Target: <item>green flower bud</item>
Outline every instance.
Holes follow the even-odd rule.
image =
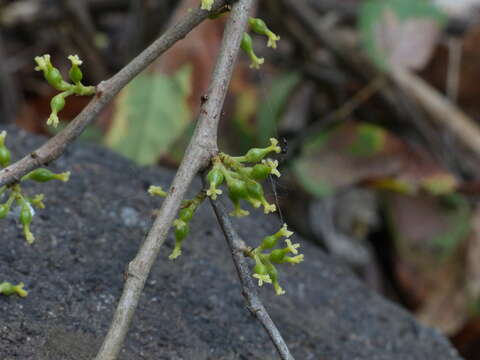
[[[11,154],[7,147],[3,146],[0,146],[0,166],[5,167],[9,165],[11,160]]]
[[[0,131],[0,166],[4,167],[8,166],[11,160],[11,154],[9,150],[5,145],[5,139],[7,134],[6,131],[2,131],[1,133]]]
[[[267,165],[263,164],[256,164],[252,169],[251,174],[250,172],[250,177],[255,180],[265,180],[268,176],[270,174],[270,170],[271,170]]]
[[[252,39],[248,33],[244,33],[244,35],[242,39],[241,46],[242,50],[244,50],[250,58],[252,62],[251,63],[250,68],[259,69],[261,64],[265,63],[263,58],[258,58],[254,52],[253,47]]]
[[[270,30],[262,19],[256,18],[250,18],[249,20],[249,24],[251,28],[254,32],[258,34],[267,36],[268,37],[268,41],[267,46],[275,49],[276,47],[276,43],[279,39],[280,41],[280,36],[277,35]]]
[[[245,199],[249,197],[248,190],[246,185],[244,181],[236,179],[232,177],[228,177],[230,178],[227,181],[227,186],[229,191],[229,195],[232,200],[235,199]]]
[[[278,240],[283,237],[289,238],[294,233],[290,231],[287,228],[287,224],[284,224],[281,229],[274,234],[269,236],[265,237],[259,247],[258,247],[260,251],[263,250],[272,248],[277,245]],[[296,247],[297,248],[301,245],[297,244],[292,244],[290,240],[286,238],[287,247],[291,250],[289,251],[295,254],[297,253]]]
[[[153,185],[149,187],[148,192],[151,196],[155,196],[166,197],[167,195],[167,193],[163,190],[161,186],[153,186]]]
[[[240,208],[240,200],[248,198],[248,193],[247,188],[244,181],[236,179],[232,176],[227,176],[227,185],[229,192],[229,196],[234,206],[234,210],[229,214],[232,216],[241,217],[248,216],[249,212]]]
[[[33,217],[33,212],[30,206],[27,202],[24,202],[21,209],[19,219],[24,229],[24,235],[26,240],[29,244],[33,243],[35,239],[33,235],[30,230],[30,225],[32,221]]]
[[[8,214],[10,210],[10,207],[6,203],[4,204],[0,204],[0,219],[1,219],[5,218]]]
[[[259,262],[255,265],[255,266],[253,270],[253,274],[252,276],[258,280],[258,285],[261,286],[265,283],[271,283],[272,281],[269,275],[268,274],[266,266]]]
[[[71,55],[67,58],[71,61],[72,65],[69,71],[69,76],[70,78],[75,84],[80,83],[83,78],[83,74],[79,66],[82,65],[82,61],[79,59],[78,55]]]
[[[16,294],[21,297],[26,297],[29,293],[23,289],[25,285],[23,284],[25,283],[19,283],[18,285],[14,285],[8,282],[3,282],[1,283],[0,284],[0,294],[5,294],[3,295],[9,296],[15,294]]]
[[[181,249],[183,240],[188,236],[189,230],[189,226],[185,221],[176,219],[174,222],[175,230],[175,246],[172,252],[169,256],[169,259],[173,260],[180,256],[182,254],[182,250]]]
[[[278,282],[278,273],[274,265],[268,262],[267,262],[266,266],[267,266],[268,275],[269,275],[272,281],[276,294],[277,295],[281,295],[285,294],[285,292],[280,286]]]
[[[32,211],[29,205],[25,202],[21,209],[20,216],[19,218],[22,225],[30,225],[31,221],[32,221],[33,217]]]
[[[187,222],[189,222],[192,218],[194,214],[194,212],[192,208],[190,207],[186,207],[188,208],[181,209],[179,212],[179,217],[182,221]]]
[[[181,241],[182,241],[187,237],[189,232],[189,228],[188,224],[183,221],[182,220],[182,224],[177,226],[175,232],[175,236],[176,240]]]
[[[262,250],[264,249],[268,249],[272,248],[277,245],[278,239],[275,235],[271,235],[264,238],[260,246]]]
[[[216,200],[217,196],[218,195],[222,194],[222,190],[218,189],[218,187],[222,184],[224,180],[224,176],[220,168],[214,166],[214,167],[207,175],[207,180],[210,186],[210,187],[207,191],[207,196],[209,196],[214,200]]]
[[[263,187],[258,182],[254,181],[248,181],[246,187],[247,185],[247,189],[249,197],[248,199],[251,204],[256,208],[260,207],[262,205],[264,198]]]
[[[47,125],[55,127],[57,127],[59,122],[58,113],[62,110],[65,105],[65,98],[70,95],[71,95],[71,91],[66,91],[59,94],[58,94],[51,99],[50,105],[51,109],[51,113],[48,119],[47,120]]]
[[[34,68],[37,71],[42,71],[46,80],[51,86],[60,91],[65,91],[70,89],[71,85],[65,82],[61,74],[57,68],[53,67],[50,60],[50,55],[47,54],[41,57],[35,57],[35,60],[38,66]]]
[[[274,262],[275,263],[283,263],[284,261],[285,256],[288,251],[286,251],[283,249],[276,249],[272,251],[269,256],[270,261]]]
[[[242,162],[257,163],[261,161],[267,155],[272,152],[278,153],[282,152],[280,146],[278,146],[278,141],[274,138],[270,138],[271,146],[264,148],[253,148],[248,151],[244,156],[240,157],[233,158],[237,161]],[[269,166],[269,163],[265,163],[263,164]]]
[[[201,0],[201,9],[204,10],[210,11],[211,10],[214,3],[214,0]]]
[[[53,180],[58,180],[63,182],[67,182],[68,181],[70,176],[70,172],[59,173],[57,174],[54,173],[48,169],[44,168],[38,168],[29,173],[22,178],[22,181],[30,179],[31,180],[38,182],[47,182]]]
[[[31,199],[30,203],[34,206],[40,209],[44,209],[45,207],[44,202],[43,204],[44,196],[43,194],[38,194],[32,199]]]

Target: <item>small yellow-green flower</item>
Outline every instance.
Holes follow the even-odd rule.
[[[262,274],[254,273],[253,276],[255,278],[258,280],[258,285],[261,286],[265,283],[271,284],[273,282],[268,274]]]
[[[210,11],[211,10],[214,3],[214,0],[201,0],[201,9],[204,10]]]
[[[4,282],[0,283],[0,294],[3,294],[9,296],[15,294],[16,294],[21,297],[25,297],[29,294],[28,293],[24,288],[24,283],[20,283],[16,285],[14,285],[8,282]]]
[[[287,249],[293,254],[298,254],[298,250],[297,250],[300,246],[300,244],[298,243],[292,244],[291,240],[290,239],[286,239],[285,241],[287,245]]]
[[[262,160],[262,163],[270,168],[270,174],[280,177],[281,175],[277,168],[278,168],[278,164],[279,164],[277,160],[265,159],[267,160]]]
[[[153,185],[149,187],[148,192],[151,196],[155,196],[166,197],[167,195],[167,193],[163,190],[161,186],[153,186]]]

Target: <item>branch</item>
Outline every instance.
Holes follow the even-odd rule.
[[[218,201],[209,200],[213,208],[231,251],[236,270],[241,284],[243,294],[249,310],[260,322],[269,336],[282,360],[294,360],[280,332],[270,317],[257,293],[256,286],[252,280],[249,267],[245,258],[244,253],[245,246],[243,241],[233,227],[230,219],[223,204]]]
[[[389,70],[388,75],[410,96],[414,99],[431,115],[432,119],[439,123],[456,135],[477,157],[480,157],[480,128],[471,118],[430,85],[413,73],[399,68]]]
[[[110,102],[118,92],[142,71],[155,60],[178,41],[182,39],[193,29],[212,13],[198,9],[190,12],[180,21],[169,29],[159,38],[110,79],[102,82],[97,86],[97,94],[83,110],[65,129],[49,140],[39,148],[19,161],[0,171],[0,186],[19,181],[23,175],[36,168],[52,161],[61,156],[69,144],[73,142]],[[216,0],[212,10],[217,10],[225,5],[226,0]]]
[[[172,224],[187,190],[198,171],[209,164],[211,157],[218,152],[217,143],[217,132],[218,124],[243,34],[245,30],[253,0],[239,0],[233,8],[225,29],[221,46],[205,102],[202,106],[198,120],[198,124],[165,200],[162,204],[158,215],[144,242],[135,257],[128,266],[127,277],[123,292],[116,309],[109,331],[95,360],[113,360],[117,358],[140,298],[146,279]]]

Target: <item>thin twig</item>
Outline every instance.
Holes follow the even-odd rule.
[[[149,233],[134,259],[128,265],[126,282],[109,330],[100,350],[95,359],[100,360],[113,360],[117,358],[140,298],[146,279],[172,224],[187,190],[193,179],[198,171],[209,164],[210,158],[218,152],[217,143],[217,132],[218,124],[243,34],[245,30],[253,0],[239,0],[233,8],[225,29],[221,46],[205,102],[202,106],[195,131],[178,171],[174,179],[167,196]]]
[[[390,77],[407,93],[419,103],[430,114],[432,119],[444,126],[457,136],[477,157],[480,157],[480,127],[466,114],[430,85],[416,75],[406,70],[398,68],[392,68],[389,72]]]
[[[190,31],[207,18],[210,13],[199,9],[195,9],[187,13],[185,17],[174,26],[170,28],[159,38],[110,79],[102,82],[97,86],[97,94],[83,110],[67,127],[36,150],[10,166],[0,171],[0,186],[19,181],[22,176],[34,169],[50,162],[61,156],[69,144],[73,142],[110,102],[118,92],[143,70],[178,41],[184,38]],[[213,9],[217,10],[225,5],[226,0],[216,0]]]
[[[243,294],[249,310],[260,322],[269,336],[282,360],[295,360],[291,354],[287,345],[278,329],[270,317],[258,295],[257,290],[250,273],[251,272],[244,254],[245,246],[243,241],[235,230],[224,206],[220,201],[209,200],[214,210],[219,223],[222,229],[231,252],[233,260],[241,285]]]

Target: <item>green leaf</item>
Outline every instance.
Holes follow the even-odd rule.
[[[397,65],[417,70],[422,68],[427,62],[438,39],[442,25],[446,22],[446,16],[431,1],[425,0],[368,0],[363,3],[360,12],[360,32],[363,45],[371,59],[382,69],[386,69],[390,66]]]
[[[386,132],[384,129],[374,125],[368,124],[360,124],[358,127],[355,140],[349,147],[349,151],[352,155],[357,156],[371,156],[383,150],[385,143]]]
[[[274,137],[276,134],[277,125],[285,105],[291,92],[300,80],[300,74],[293,72],[284,75],[282,75],[273,80],[264,100],[261,104],[258,111],[257,125],[258,129],[257,141],[257,145],[268,143],[269,138]]]
[[[113,120],[113,124],[106,136],[105,142],[110,147],[140,164],[154,164],[184,132],[190,122],[192,115],[188,105],[187,100],[191,92],[192,66],[184,65],[177,72],[170,76],[160,73],[141,74],[120,94]]]

